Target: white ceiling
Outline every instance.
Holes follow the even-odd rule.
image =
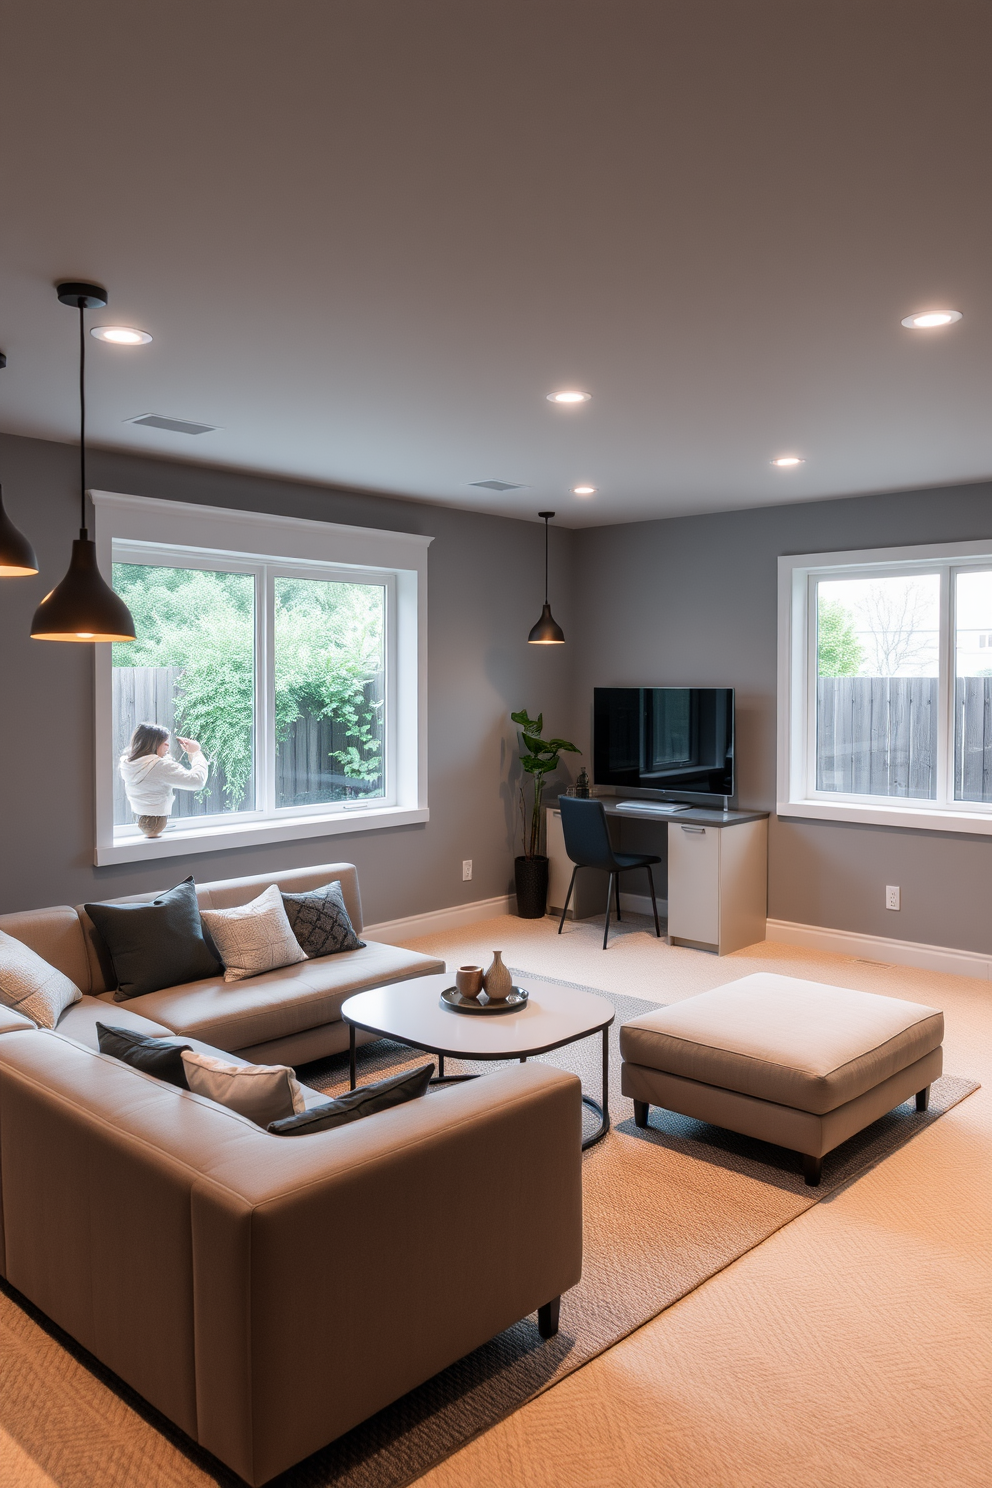
[[[155,341],[132,351],[89,342],[91,435],[106,446],[384,491],[468,508],[528,516],[550,506],[572,527],[980,478],[992,475],[992,280],[989,276],[992,10],[986,0],[472,0],[86,0],[6,0],[0,85],[5,132],[0,277],[0,428],[67,441],[75,432],[75,313],[57,304],[53,282],[89,276],[109,286],[111,309],[91,318],[145,327]],[[221,426],[195,439],[124,423],[147,411]],[[959,326],[925,334],[902,329],[903,315],[942,304],[965,312]],[[580,409],[554,408],[545,394],[572,385],[594,394]],[[770,458],[796,451],[808,462],[792,474],[772,470]],[[469,487],[493,477],[528,487],[502,496]],[[600,494],[581,501],[568,488],[588,480]]]

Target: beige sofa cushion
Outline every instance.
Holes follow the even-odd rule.
[[[620,1049],[625,1061],[821,1115],[859,1096],[941,1045],[944,1019],[941,1011],[911,1002],[773,974],[758,973],[627,1022],[620,1029]]]
[[[18,1031],[24,1031],[37,1030],[38,1025],[22,1014],[11,1008],[0,1005],[0,1034]]]
[[[356,991],[376,985],[444,971],[444,962],[402,948],[370,942],[362,949],[307,961],[234,983],[211,979],[151,993],[129,1000],[128,1008],[179,1033],[192,1035],[225,1050],[240,1050],[339,1020],[341,1003]],[[112,1001],[112,994],[104,994],[102,1001]]]
[[[119,1027],[126,1028],[135,1033],[150,1037],[172,1037],[172,1030],[162,1024],[135,1013],[125,1006],[118,1004],[109,1007],[106,1000],[84,995],[79,1001],[65,1011],[58,1022],[56,1031],[94,1050],[98,1050],[97,1021]]]
[[[90,963],[83,931],[76,910],[67,905],[0,915],[0,930],[20,940],[44,960],[67,976],[84,994],[92,990]],[[104,990],[105,983],[101,979],[96,990]]]

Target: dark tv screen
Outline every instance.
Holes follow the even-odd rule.
[[[734,690],[730,688],[656,688],[595,688],[594,693],[594,779],[596,784],[656,792],[726,796],[734,795]]]

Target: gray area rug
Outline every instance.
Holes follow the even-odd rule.
[[[893,1152],[978,1088],[975,1082],[946,1075],[933,1085],[929,1112],[919,1114],[910,1100],[825,1158],[821,1187],[805,1187],[797,1154],[653,1108],[648,1131],[633,1126],[631,1103],[619,1095],[620,1057],[613,1031],[610,1110],[614,1129],[584,1156],[585,1251],[583,1280],[562,1299],[561,1330],[555,1340],[541,1341],[534,1318],[527,1318],[273,1481],[280,1488],[400,1488],[639,1327],[818,1202]],[[204,1452],[8,1286],[0,1282],[1,1291],[164,1436],[208,1478],[229,1488],[241,1481]],[[541,1057],[580,1075],[586,1092],[599,1099],[601,1043],[598,1036]],[[394,1043],[380,1041],[359,1051],[359,1080],[363,1083],[430,1057]],[[299,1073],[306,1083],[331,1093],[348,1088],[347,1054],[304,1067]],[[618,1024],[660,1004],[600,992],[615,1004]],[[448,1061],[448,1072],[484,1072],[498,1066]],[[543,979],[513,968],[515,977],[538,996]],[[303,1329],[301,1344],[333,1348],[333,1339],[308,1338]]]

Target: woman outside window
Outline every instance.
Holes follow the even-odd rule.
[[[139,829],[148,838],[161,837],[173,806],[175,788],[194,791],[202,789],[207,780],[209,765],[197,741],[176,735],[176,742],[189,758],[189,767],[169,757],[169,731],[160,725],[143,721],[134,731],[127,753],[121,756],[119,767],[129,804],[136,816]]]

